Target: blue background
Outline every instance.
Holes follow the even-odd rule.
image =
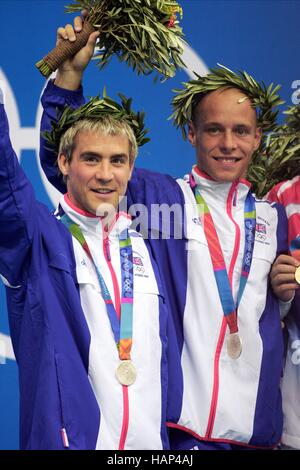
[[[299,61],[300,39],[299,30],[300,4],[297,0],[223,1],[181,0],[184,11],[182,24],[188,43],[207,66],[214,66],[219,62],[233,69],[245,69],[258,80],[282,84],[281,94],[290,106],[293,92],[292,83],[300,78]],[[68,2],[60,0],[0,0],[0,66],[2,77],[10,86],[17,105],[20,123],[10,117],[15,146],[19,149],[21,163],[33,184],[38,198],[52,209],[52,204],[39,174],[36,155],[38,133],[33,134],[32,146],[22,143],[22,131],[36,128],[36,117],[40,95],[45,81],[33,65],[55,44],[55,32],[58,26],[71,21],[73,16],[64,14],[64,5]],[[170,114],[170,103],[173,88],[179,87],[181,82],[190,79],[185,71],[179,72],[175,78],[162,84],[154,84],[151,77],[138,77],[123,64],[114,59],[108,68],[100,73],[93,62],[89,67],[84,80],[86,95],[93,95],[101,92],[105,84],[109,95],[115,97],[118,91],[134,98],[134,109],[144,109],[146,113],[146,124],[151,131],[151,142],[141,149],[137,165],[179,176],[189,171],[194,159],[193,149],[181,139],[181,135],[167,119]],[[0,368],[0,449],[18,449],[18,401],[17,368],[14,361],[8,359]],[[7,314],[4,288],[0,280],[0,333],[8,334]]]

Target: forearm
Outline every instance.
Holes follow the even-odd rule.
[[[73,90],[59,86],[54,81],[49,81],[43,93],[41,98],[41,102],[43,107],[43,113],[41,127],[41,131],[50,130],[51,128],[51,120],[57,121],[58,114],[63,110],[65,106],[69,106],[75,109],[79,107],[84,104],[85,100],[83,94],[83,90],[81,86],[75,90]]]
[[[40,157],[41,165],[45,173],[47,178],[60,192],[64,193],[66,189],[63,179],[59,177],[56,164],[57,156],[55,152],[49,149],[43,137],[43,132],[51,129],[51,121],[57,121],[60,114],[66,105],[75,109],[81,106],[84,102],[83,91],[81,87],[75,91],[60,87],[50,81],[47,85],[42,96],[41,100],[43,108],[43,113],[41,122],[40,147]]]

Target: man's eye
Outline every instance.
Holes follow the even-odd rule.
[[[240,136],[247,135],[248,133],[247,129],[243,128],[237,128],[236,130],[236,134],[238,134]]]
[[[217,127],[209,127],[207,130],[208,133],[211,134],[218,134],[220,131],[221,130]]]
[[[124,158],[120,157],[116,158],[115,157],[112,161],[113,165],[114,164],[120,165],[124,163]]]

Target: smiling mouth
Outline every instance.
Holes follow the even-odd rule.
[[[238,157],[213,157],[214,160],[218,162],[224,163],[228,163],[228,164],[232,163],[236,163],[240,161],[242,159]]]
[[[116,191],[114,189],[104,188],[100,188],[96,189],[92,189],[90,190],[97,194],[103,195],[110,194]]]

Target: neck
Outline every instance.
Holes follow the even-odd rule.
[[[109,225],[117,219],[119,211],[118,208],[114,208],[111,204],[107,204],[103,203],[100,207],[101,211],[99,214],[90,212],[77,206],[72,197],[71,198],[68,192],[64,196],[66,203],[77,213],[86,217],[92,218],[96,218],[103,221],[104,223]]]
[[[208,180],[214,181],[214,182],[222,184],[222,183],[226,184],[226,183],[230,185],[231,184],[241,182],[246,184],[249,185],[249,183],[246,178],[248,176],[246,175],[242,175],[236,179],[234,180],[217,180],[212,177],[207,173],[203,170],[196,164],[193,167],[194,172],[199,176]]]
[[[62,199],[60,203],[63,209],[73,221],[81,226],[84,226],[86,229],[94,231],[96,226],[101,226],[102,228],[101,232],[105,235],[109,235],[113,232],[120,232],[130,225],[131,218],[130,215],[125,212],[119,211],[103,211],[103,215],[96,215],[78,208],[70,199],[66,193]]]

